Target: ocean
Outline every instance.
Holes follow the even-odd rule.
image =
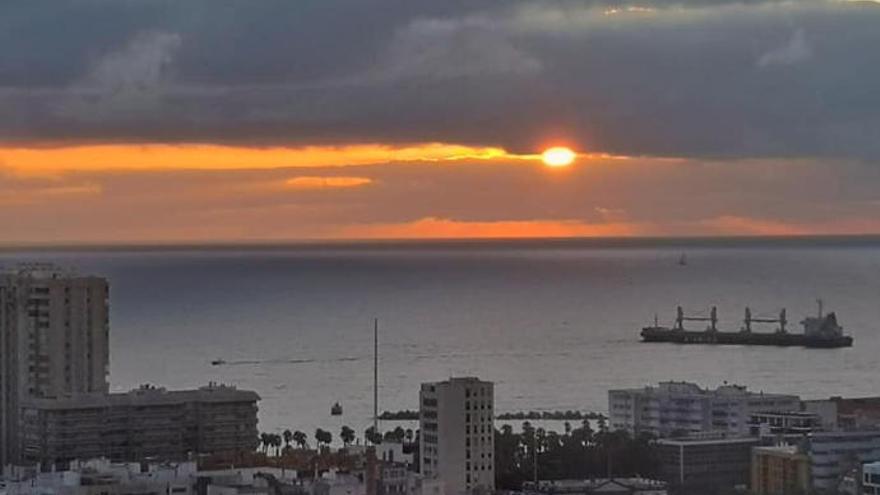
[[[495,382],[497,412],[568,410],[607,412],[607,389],[644,386],[662,380],[686,380],[713,387],[726,382],[746,385],[757,391],[795,393],[807,398],[880,395],[876,380],[880,350],[880,240],[873,238],[823,239],[439,242],[262,246],[32,249],[8,248],[0,253],[0,264],[8,267],[19,261],[50,261],[109,278],[111,286],[111,390],[124,391],[145,383],[172,388],[195,387],[214,381],[257,391],[261,396],[259,418],[261,431],[328,429],[336,435],[344,423],[361,432],[370,424],[372,411],[372,323],[378,317],[380,333],[380,410],[417,409],[419,383],[472,374]],[[773,315],[786,306],[793,332],[803,316],[815,313],[818,297],[855,339],[854,347],[845,349],[696,346],[639,343],[638,332],[656,317],[670,325],[678,303],[696,314],[717,305],[721,329],[738,330],[747,304],[756,316]],[[333,418],[328,412],[336,401],[344,407],[344,415]],[[688,264],[678,264],[683,253]]]

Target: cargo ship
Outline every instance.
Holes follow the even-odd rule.
[[[677,313],[674,328],[659,326],[655,315],[654,325],[642,329],[641,334],[643,342],[656,342],[686,344],[794,346],[800,346],[814,348],[835,348],[852,346],[853,338],[843,333],[843,328],[838,324],[835,312],[824,314],[821,301],[818,301],[818,315],[805,317],[801,322],[803,333],[790,333],[786,328],[787,323],[786,310],[782,309],[777,318],[755,318],[748,307],[745,310],[744,326],[738,331],[732,332],[718,331],[717,326],[717,307],[712,307],[708,316],[686,316],[681,306],[677,307]],[[708,327],[702,331],[684,329],[685,321],[709,321]],[[779,326],[772,332],[755,332],[751,327],[755,324],[775,323]]]

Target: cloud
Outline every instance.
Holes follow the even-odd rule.
[[[395,162],[472,162],[506,160],[540,160],[538,155],[514,156],[499,148],[475,147],[437,143],[418,143],[399,147],[380,144],[342,146],[266,147],[242,147],[189,144],[172,145],[156,144],[129,145],[111,144],[94,145],[33,147],[0,147],[0,165],[20,176],[56,176],[60,173],[89,171],[188,170],[243,170],[293,168],[348,167]]]
[[[37,6],[11,1],[0,9],[0,137],[9,142],[183,142],[286,146],[434,142],[499,147],[518,153],[533,152],[550,142],[563,141],[583,149],[626,155],[765,157],[774,156],[880,158],[879,67],[869,46],[880,45],[880,8],[875,4],[811,0],[802,2],[664,1],[644,2],[551,0],[411,2],[389,8],[379,1],[329,0],[322,2],[207,2],[116,2],[89,0]],[[783,63],[791,70],[766,70]],[[55,28],[62,19],[68,28],[60,32]]]
[[[311,176],[301,176],[288,179],[284,182],[284,187],[293,190],[311,190],[342,189],[360,187],[371,184],[374,180],[364,177],[359,177],[337,176],[333,177]]]
[[[797,29],[793,34],[790,40],[782,46],[773,49],[761,55],[757,62],[758,67],[766,67],[776,65],[793,65],[810,59],[812,52],[807,42],[805,33],[803,29]]]
[[[334,237],[353,239],[400,239],[413,238],[436,239],[475,238],[531,238],[604,237],[635,236],[640,230],[638,226],[627,224],[604,223],[590,224],[576,220],[536,220],[483,222],[465,221],[443,218],[428,217],[411,222],[392,224],[367,224],[344,227],[333,233]]]
[[[645,235],[729,235],[806,233],[880,233],[880,169],[855,162],[815,160],[716,160],[631,158],[623,160],[597,158],[558,172],[532,162],[454,162],[440,166],[434,162],[381,163],[350,168],[335,167],[242,169],[166,169],[65,171],[52,178],[0,175],[0,196],[7,198],[8,208],[0,208],[0,242],[50,241],[129,242],[165,240],[192,241],[425,236],[429,237]]]

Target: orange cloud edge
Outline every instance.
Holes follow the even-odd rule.
[[[374,143],[331,146],[269,147],[252,147],[206,144],[92,144],[46,147],[0,146],[0,166],[18,175],[35,176],[77,172],[198,170],[240,170],[298,168],[341,167],[358,166],[400,162],[459,162],[466,161],[485,162],[502,161],[507,162],[519,160],[533,162],[541,162],[541,154],[517,154],[495,146],[473,146],[450,143],[429,142],[401,145]],[[601,158],[624,158],[598,153],[583,153],[578,155],[578,159]]]

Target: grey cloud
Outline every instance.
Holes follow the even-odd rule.
[[[1,18],[0,62],[0,138],[9,141],[71,140],[236,142],[246,144],[440,141],[496,145],[530,152],[553,138],[612,153],[687,156],[814,156],[880,159],[880,53],[867,47],[880,46],[880,9],[875,5],[812,1],[798,3],[705,1],[636,3],[659,10],[606,15],[607,9],[625,7],[627,2],[519,1],[380,2],[367,0],[184,2],[119,2],[95,1],[13,4]]]

